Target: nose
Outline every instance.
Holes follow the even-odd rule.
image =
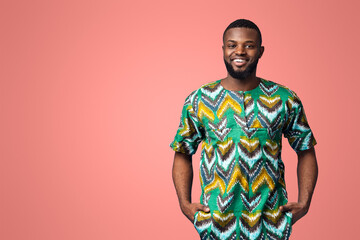
[[[240,55],[245,54],[245,48],[242,46],[241,45],[237,46],[237,48],[235,49],[235,53]]]

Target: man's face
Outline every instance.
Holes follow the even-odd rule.
[[[242,28],[232,28],[227,31],[224,36],[224,40],[223,51],[224,61],[228,72],[233,78],[240,79],[245,79],[255,71],[257,66],[258,60],[262,55],[265,47],[260,46],[257,30],[246,28],[240,27]]]

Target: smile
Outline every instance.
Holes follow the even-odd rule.
[[[247,62],[247,60],[245,59],[240,58],[236,58],[232,60],[236,67],[240,67],[246,64]]]
[[[233,61],[237,63],[242,63],[246,61],[243,59],[234,59]]]

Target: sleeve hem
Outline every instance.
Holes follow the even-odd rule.
[[[184,153],[185,154],[190,155],[194,155],[196,151],[191,150],[181,144],[181,143],[174,141],[169,145],[170,147],[170,148],[176,152]]]
[[[296,153],[302,152],[303,151],[308,150],[312,148],[316,145],[317,145],[317,142],[314,137],[313,140],[311,144],[305,146],[298,149],[294,149]]]

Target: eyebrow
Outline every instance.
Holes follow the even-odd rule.
[[[255,41],[249,40],[247,41],[244,42],[246,43],[257,43]],[[238,41],[232,40],[227,40],[227,42],[235,42],[235,43]]]

